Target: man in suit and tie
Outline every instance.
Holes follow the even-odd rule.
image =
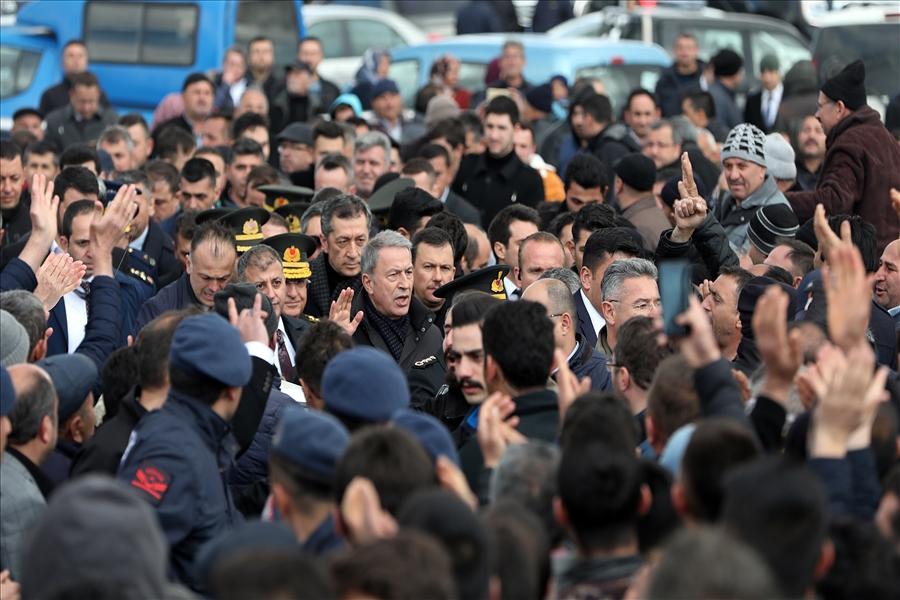
[[[874,293],[874,299],[878,304],[890,313],[894,320],[896,326],[900,329],[900,240],[895,240],[887,245],[881,256],[879,267],[875,274]]]
[[[767,54],[762,59],[760,63],[760,73],[761,89],[748,95],[745,108],[744,121],[753,124],[766,133],[770,133],[774,127],[783,95],[784,88],[778,59],[775,55]]]

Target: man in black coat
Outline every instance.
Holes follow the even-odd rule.
[[[543,182],[538,172],[521,162],[515,153],[513,145],[514,125],[519,119],[519,111],[514,101],[507,97],[502,96],[494,99],[487,106],[484,121],[486,152],[479,155],[468,155],[463,158],[460,168],[452,187],[453,191],[463,196],[483,212],[483,226],[487,227],[499,211],[512,204],[518,203],[535,208],[544,198]]]
[[[761,59],[760,66],[760,80],[762,85],[760,89],[747,95],[744,113],[744,121],[755,125],[765,133],[769,133],[773,131],[783,95],[784,88],[780,71],[778,57],[768,54]]]

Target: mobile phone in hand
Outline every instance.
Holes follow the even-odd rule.
[[[664,332],[669,337],[684,337],[689,333],[686,327],[675,324],[676,317],[687,310],[690,295],[692,291],[690,262],[686,260],[671,260],[662,262],[659,266],[659,285],[663,316]]]

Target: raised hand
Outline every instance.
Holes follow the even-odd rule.
[[[135,211],[136,205],[135,197],[137,189],[136,185],[126,185],[120,187],[113,200],[109,203],[101,216],[93,220],[91,224],[91,244],[100,252],[110,252],[126,235],[126,229]]]
[[[689,298],[689,309],[676,317],[676,323],[688,328],[688,335],[680,340],[679,348],[692,368],[701,368],[721,358],[721,351],[717,345],[709,318],[697,299],[692,294]]]
[[[382,509],[378,493],[370,479],[355,476],[351,481],[344,494],[340,509],[343,525],[347,528],[350,539],[356,544],[364,544],[384,538],[390,538],[397,534],[398,525],[391,515]]]
[[[800,331],[795,329],[788,335],[787,326],[787,314],[789,299],[786,293],[776,285],[766,289],[758,302],[753,315],[752,326],[758,349],[766,367],[766,374],[762,392],[783,405],[786,401],[796,374],[803,362]]]
[[[248,343],[252,341],[256,341],[268,346],[269,340],[269,336],[265,326],[265,320],[268,315],[266,311],[262,310],[262,295],[258,293],[255,298],[253,307],[250,309],[243,309],[239,315],[233,298],[228,298],[228,312],[229,322],[239,331],[241,338],[244,343]]]
[[[813,221],[815,235],[817,240],[817,244],[820,257],[824,260],[830,259],[830,249],[840,243],[841,239],[832,229],[829,224],[823,204],[818,204],[815,209]]]
[[[483,402],[479,410],[479,415],[477,433],[477,439],[484,458],[484,463],[487,468],[495,468],[509,444],[524,443],[527,439],[514,428],[518,423],[518,417],[512,416],[515,406],[511,398],[507,395],[500,392],[496,392]]]
[[[34,293],[42,302],[46,310],[52,310],[62,296],[76,288],[85,275],[86,267],[81,261],[73,261],[72,257],[66,253],[58,254],[50,253],[38,271],[37,275],[38,283]]]
[[[707,216],[708,207],[705,201],[699,194],[693,175],[692,166],[686,152],[681,156],[682,170],[682,179],[678,184],[680,199],[675,201],[673,208],[676,224],[671,236],[672,241],[684,243],[689,240],[694,231],[703,223]]]
[[[56,238],[58,231],[57,214],[60,201],[59,197],[54,195],[54,182],[38,172],[32,178],[30,190],[31,198],[30,215],[32,227],[32,236],[38,235],[49,244]]]
[[[891,188],[890,193],[890,197],[892,206],[894,210],[898,217],[900,217],[900,191],[895,188]]]
[[[823,268],[823,283],[827,301],[827,314],[828,330],[832,340],[842,349],[846,351],[865,341],[865,334],[871,314],[871,301],[874,276],[866,273],[859,250],[849,240],[849,223],[845,221],[842,225],[842,236],[844,240],[836,243],[829,249],[827,266]]]
[[[452,460],[442,455],[437,457],[435,469],[437,479],[441,487],[455,494],[474,511],[478,509],[478,499],[469,486],[465,476],[459,467]]]
[[[346,288],[341,291],[336,301],[332,301],[329,313],[329,320],[336,322],[351,336],[353,336],[364,317],[363,311],[359,311],[351,318],[352,302],[355,293],[352,288]]]

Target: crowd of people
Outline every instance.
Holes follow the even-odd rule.
[[[139,114],[117,115],[90,69],[86,45],[74,40],[62,50],[63,79],[34,107],[16,112],[11,137],[0,142],[0,598],[376,598],[380,599],[897,598],[900,589],[900,125],[867,106],[865,65],[858,61],[816,83],[810,63],[794,65],[783,78],[777,56],[763,57],[761,87],[743,99],[735,94],[746,68],[739,53],[726,49],[702,63],[694,36],[682,33],[654,91],[638,87],[614,108],[601,79],[526,81],[524,45],[512,38],[487,73],[485,91],[461,89],[458,59],[442,56],[410,108],[389,76],[390,53],[369,50],[352,88],[344,91],[318,74],[324,47],[312,36],[300,41],[295,62],[279,73],[272,40],[262,37],[228,51],[220,72],[192,74],[159,104],[150,123]],[[691,284],[681,297],[659,277],[671,260],[685,263]]]

